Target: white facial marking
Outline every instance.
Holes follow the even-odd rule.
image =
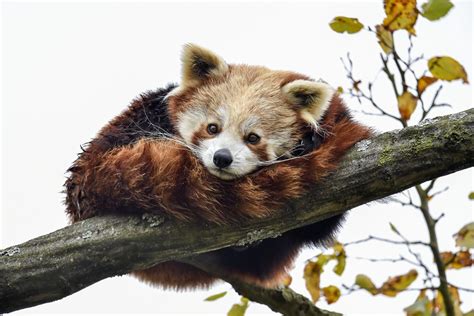
[[[197,129],[208,120],[208,116],[206,112],[200,107],[195,107],[190,110],[183,112],[179,117],[178,122],[179,122],[178,126],[178,130],[181,135],[186,142],[190,144],[193,136]]]
[[[222,179],[229,180],[234,179],[249,173],[257,168],[259,161],[258,157],[251,151],[243,141],[240,136],[235,134],[231,130],[225,131],[213,138],[202,141],[199,147],[199,154],[202,161],[206,168],[213,174]],[[233,161],[229,166],[221,169],[214,164],[214,153],[221,149],[227,149],[231,152]]]

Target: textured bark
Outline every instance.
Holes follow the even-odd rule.
[[[234,245],[245,245],[261,239],[275,237],[285,231],[313,223],[374,200],[387,196],[428,180],[474,166],[474,110],[467,111],[425,122],[420,125],[386,133],[357,144],[342,161],[338,170],[301,199],[295,200],[275,216],[261,220],[255,220],[229,226],[179,222],[159,216],[126,217],[108,216],[92,218],[18,245],[0,251],[0,312],[8,312],[60,299],[105,278],[152,266],[159,262],[188,257],[196,254]]]

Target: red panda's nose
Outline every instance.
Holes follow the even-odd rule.
[[[219,168],[225,168],[229,166],[232,162],[233,160],[231,152],[227,149],[221,149],[217,151],[216,151],[214,155],[213,160],[214,164]]]

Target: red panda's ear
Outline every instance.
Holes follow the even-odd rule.
[[[222,58],[209,50],[194,44],[186,44],[183,49],[181,58],[182,62],[182,76],[180,88],[184,88],[198,85],[203,80],[212,76],[220,76],[224,74],[228,71],[228,66]]]
[[[318,126],[318,122],[323,116],[329,105],[334,92],[334,90],[327,84],[320,82],[316,82],[308,80],[295,80],[288,83],[281,88],[283,93],[289,102],[298,106],[299,106],[301,117],[307,122],[316,127]]]

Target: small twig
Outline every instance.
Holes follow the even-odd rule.
[[[438,216],[435,220],[434,218],[434,223],[437,224],[439,220],[441,220],[445,215],[445,213],[441,213],[440,216]]]
[[[392,201],[398,203],[403,206],[409,206],[418,209],[420,208],[418,204],[417,206],[412,200],[411,197],[410,197],[408,202],[405,202],[394,197],[390,197],[386,199],[390,201]]]
[[[428,193],[432,190],[437,179],[432,179],[434,180],[431,180],[428,186],[423,190],[427,193],[425,194],[430,194]]]
[[[449,286],[450,286],[459,290],[467,292],[474,293],[474,289],[462,287],[458,286],[448,282]]]
[[[430,195],[429,196],[430,200],[436,196],[442,193],[447,191],[448,189],[449,191],[449,186],[445,187],[445,188]]]
[[[343,246],[358,244],[373,240],[378,241],[394,244],[399,245],[418,245],[429,246],[429,244],[425,242],[421,241],[407,241],[409,240],[399,241],[369,235],[368,237],[363,239],[345,243],[344,242]]]
[[[429,113],[436,107],[442,107],[444,106],[451,107],[451,105],[446,103],[437,104],[436,101],[443,87],[441,84],[436,91],[434,95],[430,106],[426,109],[423,108],[423,112],[420,121],[426,118]]]

